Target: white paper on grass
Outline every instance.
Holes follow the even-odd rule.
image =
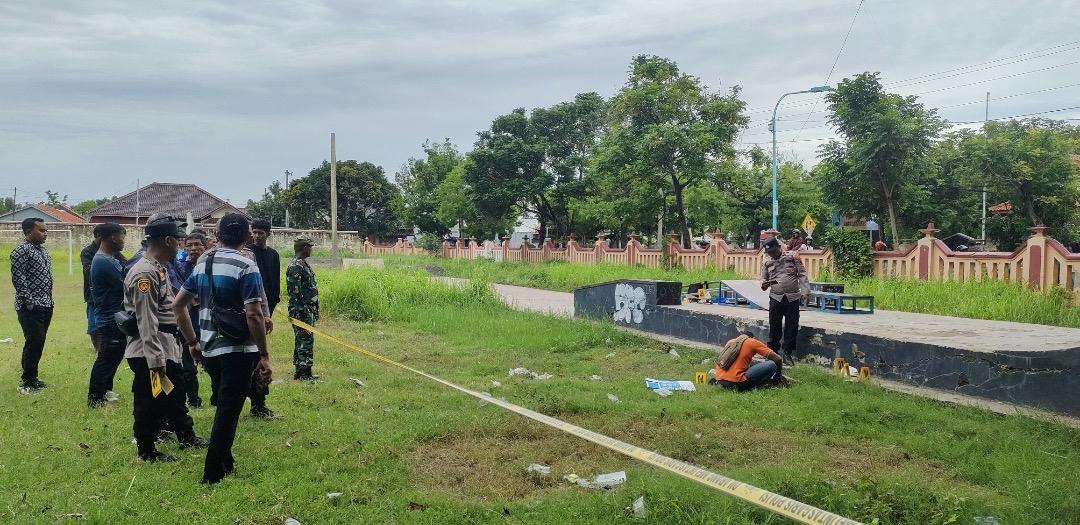
[[[663,389],[675,391],[677,390],[690,391],[696,391],[696,387],[692,381],[658,380],[650,378],[645,378],[646,387],[654,390]]]

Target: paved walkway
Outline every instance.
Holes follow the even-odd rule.
[[[958,318],[882,310],[877,310],[873,315],[842,315],[803,311],[800,324],[829,325],[829,329],[860,332],[859,326],[871,326],[876,334],[918,340],[935,339],[934,343],[963,348],[981,349],[985,351],[1003,348],[1011,350],[1042,350],[1080,347],[1080,330],[1039,325]],[[931,398],[950,403],[973,406],[1004,414],[1021,413],[1035,418],[1055,420],[1075,428],[1080,428],[1080,420],[1015,405],[877,378],[873,382],[887,389]],[[494,284],[495,291],[505,303],[516,309],[566,317],[573,317],[573,294],[511,285]],[[682,307],[699,311],[759,319],[767,322],[767,312],[750,308],[688,303]],[[717,347],[699,342],[635,330],[626,330],[652,339],[694,348],[713,349]],[[450,282],[465,282],[456,278],[437,278]],[[919,334],[915,334],[912,323],[917,323],[920,328]]]

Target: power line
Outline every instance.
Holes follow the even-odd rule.
[[[1076,83],[1033,91],[1021,93],[990,99],[992,101],[998,101],[1012,98],[1062,89],[1080,86],[1080,83]],[[945,106],[940,106],[934,109],[946,109],[984,103],[986,99],[980,99],[978,100]]]
[[[884,85],[890,86],[907,83],[911,81],[961,71],[986,65],[993,64],[1018,58],[1034,54],[1043,53],[1048,51],[1057,50],[1052,52],[1019,60],[1005,64],[1001,64],[991,67],[999,67],[1005,65],[1009,65],[1069,51],[1080,48],[1080,41],[1077,41],[1040,50],[1034,51],[981,63],[945,71],[892,82]],[[992,68],[988,67],[969,72],[981,71]],[[1066,47],[1069,49],[1058,49]]]
[[[835,58],[825,82],[827,85],[831,78],[836,66],[849,38],[855,22],[862,7],[866,0],[860,0],[860,1],[855,14],[850,24],[841,46]]]
[[[1000,64],[996,67],[1015,64],[1048,56],[1059,53],[1080,49],[1080,40],[1043,49],[1023,53],[1011,56],[943,71],[899,80],[883,84],[885,86],[893,86],[900,84],[917,85],[909,82],[926,78],[970,69],[1011,60],[1023,57],[1028,57],[1021,60],[1016,60],[1007,64]],[[749,115],[761,113],[768,113],[772,111],[772,106],[760,106],[749,109],[746,114]],[[779,106],[783,109],[811,105],[817,102],[807,101],[803,102],[793,102]],[[999,79],[1042,71],[1045,69],[1039,69],[1023,73],[997,78]],[[1051,67],[1054,68],[1076,64],[1074,62]],[[982,71],[991,68],[984,68],[977,71]],[[1052,53],[1045,52],[1056,50]]]

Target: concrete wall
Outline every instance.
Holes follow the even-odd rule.
[[[796,359],[831,367],[836,358],[843,358],[857,368],[870,367],[873,376],[936,389],[1036,408],[1074,417],[1080,417],[1080,403],[1075,402],[1080,393],[1080,348],[1034,352],[979,352],[855,333],[803,326],[799,332]],[[749,328],[760,340],[768,340],[768,322],[724,314],[724,307],[717,307],[717,313],[705,313],[685,309],[647,304],[641,305],[640,314],[616,316],[617,281],[575,291],[575,315],[614,320],[620,326],[712,344],[719,345]]]
[[[293,241],[299,237],[309,237],[316,243],[316,247],[329,249],[331,245],[329,231],[321,230],[278,230],[274,229],[271,233],[268,243],[272,248],[292,250]],[[50,223],[48,229],[65,230],[71,230],[77,249],[90,243],[93,238],[93,228],[97,225],[92,223],[82,224]],[[6,222],[0,222],[0,230],[19,230],[19,232],[0,232],[0,244],[14,244],[19,242],[23,239],[20,222]],[[362,246],[362,241],[358,239],[357,232],[339,232],[339,248],[359,251]],[[129,246],[136,246],[143,235],[143,226],[125,225]]]

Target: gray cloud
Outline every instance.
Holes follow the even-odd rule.
[[[380,163],[391,176],[409,156],[419,156],[422,141],[447,137],[466,150],[493,118],[517,107],[547,107],[589,90],[612,96],[625,80],[630,57],[643,53],[669,57],[714,89],[741,85],[752,122],[742,138],[745,146],[770,141],[766,121],[779,94],[824,83],[859,3],[855,0],[807,2],[624,1],[616,2],[515,1],[389,2],[345,1],[214,2],[42,1],[13,0],[0,6],[0,195],[7,196],[17,184],[21,195],[43,195],[48,188],[70,196],[71,201],[110,195],[136,181],[189,181],[236,202],[255,197],[287,168],[301,175],[329,156],[328,133],[337,132],[339,156]],[[888,83],[1077,41],[1068,2],[866,1],[829,83],[865,70],[880,71]],[[981,120],[983,105],[947,106],[1006,96],[1080,82],[1076,65],[1020,75],[1024,72],[1080,60],[1080,49],[915,85],[898,84],[897,93],[916,94],[951,121]],[[821,100],[803,95],[785,100],[778,129],[782,152],[812,162],[818,138],[830,136]],[[991,101],[991,118],[1073,106],[1080,87]],[[1011,78],[961,88],[936,90],[1016,74]],[[1077,117],[1076,110],[1053,116]]]

